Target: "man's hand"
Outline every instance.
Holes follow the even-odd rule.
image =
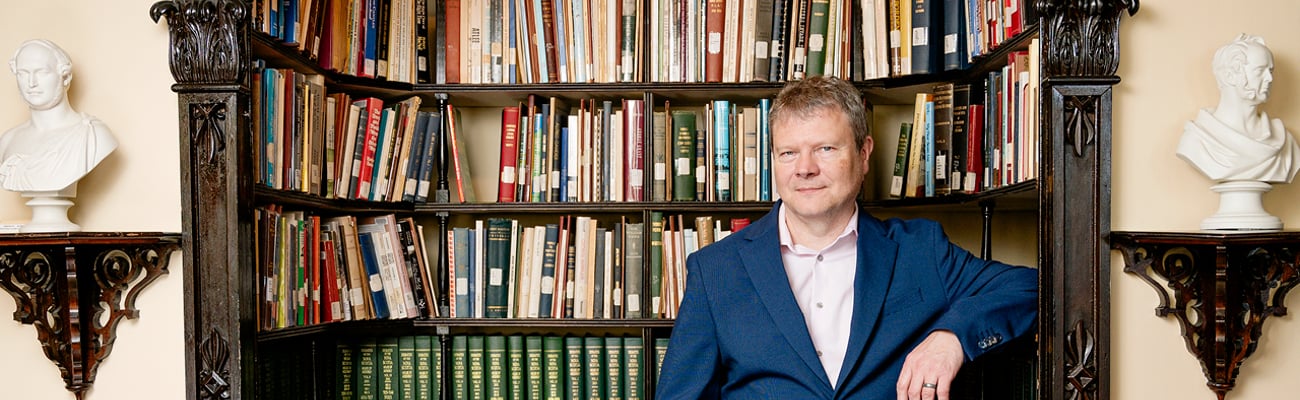
[[[965,356],[959,340],[952,332],[943,330],[933,332],[906,357],[896,387],[898,400],[948,400],[952,381],[963,363]]]

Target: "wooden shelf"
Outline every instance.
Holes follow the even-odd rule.
[[[259,342],[269,342],[306,336],[341,336],[373,334],[379,332],[396,335],[417,333],[434,334],[440,331],[475,332],[486,330],[503,330],[518,331],[522,329],[543,332],[580,332],[593,329],[607,330],[616,329],[638,330],[647,329],[667,329],[673,326],[674,321],[670,319],[588,319],[516,318],[509,319],[467,318],[437,318],[433,319],[404,319],[351,321],[286,328],[262,332],[257,335]]]

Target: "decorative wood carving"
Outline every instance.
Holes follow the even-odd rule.
[[[1044,38],[1041,57],[1044,76],[1071,76],[1078,77],[1114,75],[1118,69],[1119,57],[1119,20],[1122,12],[1127,11],[1131,16],[1139,10],[1139,0],[1037,0],[1035,7],[1039,14]]]
[[[226,104],[222,102],[210,102],[206,103],[196,103],[190,105],[193,138],[191,142],[202,148],[197,149],[201,156],[202,161],[210,165],[217,164],[225,147],[226,140],[223,126],[225,122],[227,109]]]
[[[1080,320],[1074,324],[1074,328],[1067,334],[1066,341],[1068,346],[1065,350],[1067,355],[1066,368],[1069,387],[1069,399],[1074,400],[1089,400],[1093,398],[1090,394],[1096,392],[1093,383],[1097,380],[1096,367],[1096,348],[1095,335],[1085,326],[1084,321]]]
[[[17,308],[14,314],[15,320],[35,327],[45,354],[59,369],[68,389],[80,400],[93,384],[99,364],[107,358],[112,350],[118,324],[124,318],[138,318],[135,300],[146,287],[166,273],[171,253],[179,248],[179,235],[151,233],[52,233],[44,234],[0,235],[0,286],[14,297]]]
[[[1099,123],[1097,109],[1100,98],[1099,96],[1066,96],[1064,106],[1064,112],[1066,119],[1064,135],[1067,143],[1071,146],[1076,157],[1082,157],[1084,153],[1084,147],[1093,144],[1096,140]]]
[[[229,368],[230,348],[229,343],[225,336],[215,329],[211,329],[207,334],[198,350],[198,355],[200,367],[199,376],[199,398],[204,400],[211,399],[227,399],[231,397],[229,380],[230,374]]]
[[[150,10],[150,17],[157,23],[162,16],[167,18],[171,38],[170,65],[172,75],[178,84],[205,84],[243,82],[246,63],[246,38],[243,31],[245,25],[243,21],[248,16],[246,2],[239,0],[168,0],[155,3]]]
[[[1287,293],[1300,282],[1300,232],[1250,233],[1184,233],[1114,232],[1111,236],[1111,245],[1122,253],[1126,264],[1125,272],[1136,275],[1155,289],[1160,299],[1155,311],[1159,317],[1173,316],[1179,322],[1187,347],[1201,362],[1208,386],[1222,400],[1233,387],[1241,365],[1256,349],[1266,317],[1286,315],[1284,300]]]

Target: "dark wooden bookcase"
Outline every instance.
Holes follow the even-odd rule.
[[[299,368],[329,367],[332,340],[337,337],[416,333],[440,336],[473,333],[567,333],[608,332],[652,339],[670,334],[672,320],[554,320],[430,319],[362,321],[304,327],[266,333],[256,331],[256,275],[254,258],[253,208],[267,201],[340,212],[392,212],[415,216],[444,230],[456,217],[496,214],[541,214],[625,215],[648,222],[650,211],[758,216],[771,204],[626,203],[568,204],[443,204],[399,205],[341,202],[254,188],[250,77],[252,58],[270,59],[284,67],[320,72],[307,58],[249,28],[250,3],[239,0],[170,0],[157,2],[149,12],[156,21],[165,17],[171,34],[170,61],[179,101],[183,203],[183,228],[187,399],[252,399],[273,376],[258,361],[259,353],[289,349],[305,358]],[[983,213],[985,226],[984,256],[989,254],[988,230],[999,203],[1026,204],[1037,211],[1038,225],[1013,228],[1037,230],[1040,277],[1040,324],[1027,353],[1035,357],[1033,376],[1016,389],[1042,399],[1108,399],[1110,394],[1109,363],[1109,253],[1104,240],[1110,229],[1111,96],[1119,61],[1119,22],[1123,13],[1136,13],[1138,0],[1026,0],[1036,11],[1037,21],[1026,21],[1027,31],[967,70],[855,82],[874,104],[907,104],[917,92],[929,90],[935,83],[976,77],[1005,63],[1007,49],[1027,47],[1029,37],[1040,37],[1041,65],[1039,178],[1034,181],[973,196],[869,202],[871,210],[911,209]],[[665,99],[695,105],[721,94],[736,100],[774,96],[780,83],[710,84],[667,84],[409,85],[326,74],[333,89],[380,97],[423,96],[425,107],[447,103],[499,107],[519,101],[528,94],[565,97],[642,98],[651,106]],[[332,386],[319,372],[305,375],[320,392],[294,394],[302,398],[322,398]],[[982,372],[985,381],[1000,381],[997,367]],[[437,282],[446,294],[446,275]],[[649,378],[643,387],[653,393]]]

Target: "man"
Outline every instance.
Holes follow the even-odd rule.
[[[51,41],[37,39],[25,42],[19,47],[9,64],[17,80],[19,92],[29,106],[31,119],[0,135],[0,187],[13,191],[62,191],[75,183],[116,148],[117,143],[107,126],[93,117],[78,112],[70,106],[66,93],[71,81],[71,62],[66,53]]]
[[[1216,182],[1244,180],[1288,183],[1300,168],[1300,147],[1278,119],[1271,119],[1259,108],[1267,99],[1272,78],[1273,62],[1271,53],[1262,38],[1243,34],[1217,51],[1213,60],[1213,69],[1220,92],[1218,107],[1213,110],[1201,109],[1195,119],[1187,123],[1176,154]]]
[[[835,78],[813,77],[789,84],[776,98],[770,116],[775,184],[781,199],[769,213],[747,228],[697,252],[688,259],[686,289],[658,384],[657,399],[948,399],[951,382],[961,365],[1030,330],[1036,318],[1037,271],[981,260],[949,242],[938,224],[932,221],[879,220],[861,211],[854,200],[866,174],[873,145],[859,93],[851,84]]]

